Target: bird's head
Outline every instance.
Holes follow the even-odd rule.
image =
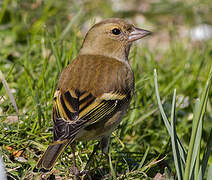
[[[80,50],[80,54],[84,54],[101,55],[107,56],[118,59],[122,61],[127,59],[132,42],[133,42],[146,36],[151,34],[151,32],[143,29],[137,28],[133,25],[127,22],[122,19],[114,18],[110,18],[112,19],[107,19],[96,24],[90,29],[86,35],[81,49]]]

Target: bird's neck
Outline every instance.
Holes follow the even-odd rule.
[[[111,58],[113,58],[125,63],[128,63],[128,56],[130,48],[130,46],[126,48],[121,47],[115,48],[109,49],[111,48],[104,49],[106,48],[97,47],[99,48],[95,47],[90,48],[91,46],[89,48],[83,47],[80,49],[79,54],[82,55],[98,55],[105,56]]]

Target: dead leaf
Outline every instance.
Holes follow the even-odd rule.
[[[10,115],[9,117],[8,115],[5,121],[6,123],[10,124],[18,122],[18,116],[14,115]]]
[[[154,180],[166,180],[165,175],[163,175],[159,173],[158,172],[154,178]]]
[[[11,154],[13,154],[13,156],[18,157],[20,157],[23,151],[24,150],[21,150],[17,151],[19,150],[15,151]]]

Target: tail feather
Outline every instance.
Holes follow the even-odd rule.
[[[41,158],[38,162],[35,169],[34,168],[34,172],[38,171],[38,169],[45,172],[51,170],[62,153],[67,145],[68,145],[70,141],[66,140],[64,141],[57,141],[49,145],[47,149]]]

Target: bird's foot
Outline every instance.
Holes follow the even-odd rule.
[[[86,175],[89,171],[84,169],[84,171],[83,169],[80,173],[80,176]]]
[[[80,180],[82,176],[87,175],[87,173],[90,171],[83,169],[85,170],[79,171],[78,168],[74,167],[75,168],[71,169],[71,173],[75,176],[76,180]]]
[[[76,176],[80,176],[80,172],[78,168],[75,166],[74,166],[72,170],[71,168],[71,173],[75,175]]]

